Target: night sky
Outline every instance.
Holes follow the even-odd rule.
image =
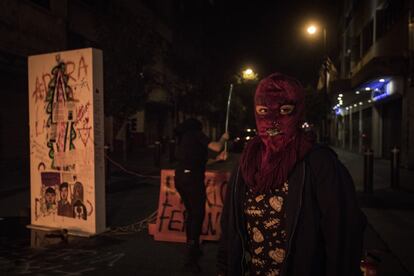
[[[263,77],[273,72],[278,71],[297,77],[305,85],[309,84],[315,87],[318,77],[318,71],[324,55],[323,37],[322,32],[317,36],[312,38],[306,35],[305,27],[309,21],[316,22],[327,28],[327,50],[332,59],[336,59],[334,55],[337,42],[338,16],[339,6],[335,1],[320,0],[312,1],[272,1],[258,0],[254,1],[218,0],[215,3],[217,14],[210,22],[211,35],[216,44],[213,46],[224,66],[228,66],[228,71],[236,71],[247,66],[251,66]]]

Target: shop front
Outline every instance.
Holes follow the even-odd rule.
[[[338,135],[340,128],[343,135],[337,139],[343,142],[337,144],[348,150],[361,153],[368,148],[372,149],[376,157],[385,158],[390,159],[391,150],[395,147],[401,148],[403,112],[402,111],[404,84],[403,78],[398,76],[383,76],[363,83],[350,91],[338,94],[338,104],[334,106],[334,112],[336,117],[336,135]]]

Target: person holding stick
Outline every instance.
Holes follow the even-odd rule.
[[[200,236],[205,213],[205,206],[206,194],[204,180],[205,171],[207,162],[208,164],[227,159],[227,152],[223,151],[214,159],[208,160],[208,149],[218,153],[223,149],[225,142],[230,138],[226,131],[218,141],[211,141],[202,131],[202,125],[200,121],[192,118],[186,120],[177,127],[175,131],[177,138],[177,166],[175,172],[175,185],[176,189],[180,195],[186,209],[186,223],[187,253],[185,263],[186,267],[193,272],[200,272],[200,267],[198,264],[198,259],[201,254],[200,245]]]

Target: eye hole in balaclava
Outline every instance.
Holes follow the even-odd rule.
[[[295,107],[295,105],[293,104],[285,104],[287,105],[282,105],[279,110],[280,115],[290,115],[293,111]],[[256,111],[257,115],[267,115],[269,111],[269,108],[265,106],[261,105],[257,105],[256,107]]]

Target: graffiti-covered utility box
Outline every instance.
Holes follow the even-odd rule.
[[[38,228],[66,229],[71,233],[77,235],[93,235],[105,231],[105,188],[103,95],[103,75],[102,52],[96,49],[88,48],[76,50],[32,56],[28,58],[30,146],[31,196],[31,227]]]

